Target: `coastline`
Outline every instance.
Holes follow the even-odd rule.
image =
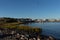
[[[16,39],[15,37],[18,37],[14,35],[16,35],[19,34],[19,37],[20,35],[24,35],[25,36],[26,34],[29,35],[29,38],[27,38],[32,40],[31,38],[35,38],[35,39],[41,39],[41,40],[43,39],[43,40],[48,40],[48,39],[55,40],[55,38],[51,36],[45,36],[45,35],[41,35],[42,29],[37,27],[23,26],[23,25],[19,26],[18,23],[7,23],[7,24],[0,25],[0,30],[1,32],[0,33],[2,33],[2,35],[0,34],[0,36],[3,36],[3,38],[7,37],[7,36],[10,37],[11,36],[13,40],[13,36],[15,36],[14,38]],[[1,39],[2,37],[0,37]],[[13,35],[13,36],[10,35]],[[9,31],[11,31],[9,32]],[[11,34],[12,33],[12,34]],[[6,35],[6,36],[5,35]],[[4,37],[5,36],[5,37]],[[19,39],[19,38],[18,39]]]

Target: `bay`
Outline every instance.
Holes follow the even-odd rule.
[[[51,22],[48,22],[44,23],[33,23],[27,24],[25,25],[36,27],[42,28],[42,33],[43,35],[52,36],[56,38],[56,39],[60,39],[60,22],[53,22],[55,23]]]

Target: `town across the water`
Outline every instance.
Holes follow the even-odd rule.
[[[37,22],[60,22],[60,19],[37,19],[25,18],[15,18],[5,17],[1,17],[0,19],[0,23],[1,23],[5,22],[3,23],[7,22],[11,22],[9,23],[14,22],[25,23]]]

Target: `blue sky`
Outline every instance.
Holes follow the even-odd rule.
[[[0,17],[11,17],[22,18],[20,17],[25,18],[35,18],[33,19],[38,18],[44,18],[42,19],[47,18],[60,18],[60,0],[0,0]]]

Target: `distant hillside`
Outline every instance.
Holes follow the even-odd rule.
[[[11,23],[15,22],[22,23],[20,22],[25,23],[34,22],[32,19],[28,18],[18,18],[20,19],[16,18],[15,18],[3,17],[4,18],[0,18],[0,23]]]

